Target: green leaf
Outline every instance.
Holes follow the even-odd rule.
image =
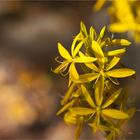
[[[85,99],[89,104],[91,107],[95,108],[96,107],[92,98],[88,91],[84,85],[81,85],[83,96],[84,94]]]
[[[61,43],[58,43],[58,50],[60,54],[64,59],[71,60],[72,58],[67,50],[63,47]]]
[[[101,111],[103,112],[102,113],[107,116],[111,118],[118,119],[126,119],[130,116],[129,115],[119,110],[113,109],[105,109]]]
[[[117,99],[120,94],[122,90],[122,88],[120,88],[120,89],[113,93],[109,98],[102,106],[102,108],[105,108],[109,106]]]
[[[117,64],[120,60],[120,57],[114,57],[106,67],[106,71],[110,70],[112,68],[117,65]]]
[[[78,107],[72,107],[74,108],[69,108],[70,112],[71,112],[78,115],[85,115],[94,114],[96,112],[95,109],[90,108]]]
[[[135,74],[135,71],[131,69],[125,68],[119,68],[121,69],[117,69],[111,70],[105,73],[108,75],[108,76],[116,78],[122,78],[131,76]]]

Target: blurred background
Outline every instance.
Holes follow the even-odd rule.
[[[59,100],[60,102],[61,96],[67,91],[67,79],[61,77],[52,73],[50,69],[58,66],[54,59],[58,55],[57,46],[58,41],[62,43],[65,47],[70,48],[72,37],[78,33],[79,29],[79,24],[81,20],[84,21],[88,28],[93,25],[98,32],[99,32],[102,27],[109,24],[110,20],[106,10],[106,5],[100,12],[93,12],[93,6],[96,1],[30,1],[30,2],[22,0],[11,1],[7,0],[1,0],[0,3],[0,113],[0,139],[34,139],[63,140],[74,140],[74,131],[73,127],[65,125],[61,116],[57,117],[56,113],[60,107]],[[128,50],[126,55],[123,60],[125,65],[136,70],[137,72],[137,78],[133,79],[131,78],[123,81],[129,88],[130,93],[137,109],[140,109],[140,96],[139,92],[140,76],[140,44],[136,44],[132,38],[128,39],[133,42],[131,47]],[[140,127],[139,123],[140,119],[140,112],[137,112],[127,127],[128,132],[127,137],[129,139],[140,139],[140,132],[139,134]],[[93,136],[91,128],[85,127],[84,132],[81,138],[86,140],[94,138],[101,139],[100,135]],[[126,34],[120,35],[113,35],[118,38],[129,38]]]

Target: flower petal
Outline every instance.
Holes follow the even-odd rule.
[[[61,43],[58,43],[58,50],[60,54],[64,59],[71,60],[72,58],[67,50],[63,47]]]
[[[107,116],[111,118],[118,119],[126,119],[130,116],[124,112],[123,112],[119,110],[113,109],[105,109],[101,111],[103,112],[102,113]]]
[[[102,106],[102,108],[105,108],[109,106],[117,99],[120,94],[122,90],[122,88],[120,88],[120,89],[114,92],[109,98]]]
[[[94,52],[96,57],[99,58],[105,57],[104,56],[104,54],[101,48],[97,42],[93,40],[92,43],[92,48]]]
[[[79,79],[73,79],[72,78],[73,82],[78,83],[85,83],[93,81],[98,77],[99,77],[99,73],[89,73],[87,74],[83,74],[79,76]]]
[[[96,65],[92,63],[85,63],[86,66],[94,71],[99,72],[98,66],[97,68]]]
[[[119,49],[111,51],[108,51],[107,54],[109,56],[117,56],[125,53],[126,51],[126,49],[124,47],[123,49]]]
[[[69,62],[68,61],[64,61],[63,63],[58,66],[58,67],[53,70],[52,71],[57,74],[66,70],[64,69],[68,66]]]
[[[117,69],[111,70],[105,73],[107,74],[107,75],[111,77],[118,78],[128,77],[135,74],[135,71],[131,69],[125,68],[119,68],[121,69]]]
[[[71,96],[73,92],[75,85],[75,83],[72,83],[72,84],[69,88],[64,97],[61,101],[61,105],[64,105],[66,102],[67,104],[67,102]]]
[[[95,113],[95,109],[82,107],[73,107],[69,109],[70,111],[71,112],[78,115],[85,115],[94,114]]]
[[[131,42],[125,39],[113,39],[112,41],[111,39],[111,43],[110,41],[111,45],[124,46],[128,46],[132,43]]]
[[[85,99],[89,104],[91,107],[95,108],[96,107],[94,102],[90,94],[84,85],[81,85],[83,96],[84,94]]]
[[[87,56],[83,55],[80,55],[80,57],[77,57],[75,60],[76,63],[88,63],[93,62],[97,60],[97,58]]]
[[[72,57],[74,55],[74,51],[76,43],[79,39],[81,35],[79,32],[73,40],[71,47],[71,51]]]
[[[56,115],[59,115],[65,111],[74,104],[74,100],[72,100],[72,101],[63,106],[57,113]]]
[[[107,66],[105,70],[107,71],[114,67],[114,65],[115,67],[120,60],[120,57],[114,57]]]
[[[79,75],[77,71],[74,63],[71,63],[69,71],[70,71],[71,78],[74,79],[79,79]]]

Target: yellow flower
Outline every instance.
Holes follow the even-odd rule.
[[[106,100],[104,104],[98,105],[97,103],[95,104],[91,96],[88,91],[84,85],[81,85],[82,93],[86,101],[89,105],[91,107],[70,107],[69,110],[71,113],[78,115],[85,116],[89,115],[93,117],[95,115],[96,115],[94,120],[92,124],[91,125],[91,126],[96,125],[98,127],[99,123],[100,125],[100,120],[103,115],[104,115],[110,118],[117,119],[126,119],[130,116],[128,114],[120,110],[111,108],[108,109],[108,108],[111,104],[115,102],[115,101],[118,97],[120,94],[122,90],[123,89],[120,89],[116,91]]]
[[[71,54],[65,49],[61,43],[58,43],[58,50],[62,58],[63,56],[64,60],[64,61],[60,63],[63,63],[59,65],[54,71],[54,73],[58,73],[56,74],[61,73],[63,76],[63,71],[64,73],[67,69],[67,68],[69,64],[69,68],[68,73],[70,74],[70,78],[77,79],[79,78],[79,75],[75,66],[75,63],[86,63],[93,62],[97,60],[96,58],[84,55],[80,50],[83,45],[83,44],[85,40],[83,40],[79,43],[78,44],[77,46],[76,44],[78,39],[80,35],[79,33],[75,38],[72,44],[71,49]],[[79,54],[83,54],[79,56],[77,54],[79,53]]]
[[[74,79],[72,80],[76,83],[85,83],[90,82],[96,79],[97,81],[100,77],[100,76],[104,78],[102,79],[109,78],[113,83],[117,83],[111,79],[114,78],[122,78],[134,75],[135,73],[135,71],[131,69],[125,68],[111,69],[113,68],[117,65],[120,60],[120,57],[117,56],[125,52],[125,49],[121,49],[107,52],[107,56],[113,56],[113,58],[106,66],[105,63],[105,56],[101,48],[97,42],[96,41],[92,41],[92,48],[95,54],[95,55],[98,60],[97,62],[98,62],[99,67],[98,67],[93,63],[89,63],[85,64],[86,66],[92,70],[92,72],[90,73],[83,74],[79,76],[79,79]]]

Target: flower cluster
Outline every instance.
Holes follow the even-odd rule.
[[[65,95],[61,101],[62,108],[57,112],[57,116],[64,112],[64,121],[68,124],[73,124],[77,126],[76,131],[75,138],[78,139],[82,131],[84,123],[86,123],[93,128],[93,132],[99,131],[103,133],[108,140],[114,139],[122,133],[121,128],[124,123],[129,119],[130,119],[134,112],[133,108],[127,106],[127,102],[128,98],[127,93],[124,89],[121,88],[118,79],[123,78],[131,76],[135,74],[134,70],[126,68],[122,65],[120,61],[122,57],[126,51],[126,47],[132,43],[124,39],[116,39],[105,37],[105,27],[102,28],[99,34],[97,34],[94,28],[91,26],[88,32],[83,22],[81,22],[80,27],[80,31],[74,38],[71,47],[71,54],[65,49],[61,43],[58,43],[58,50],[63,60],[59,66],[55,70],[54,68],[54,73],[60,74],[64,76],[69,76],[68,90]]]
[[[112,3],[111,5],[108,9],[108,12],[111,18],[111,22],[112,22],[109,26],[109,30],[112,32],[120,33],[127,32],[134,38],[136,42],[140,42],[140,10],[139,1],[137,0],[114,0],[110,2]],[[107,0],[98,0],[96,4],[95,3],[94,8],[96,11],[100,10],[103,5],[106,1]]]

